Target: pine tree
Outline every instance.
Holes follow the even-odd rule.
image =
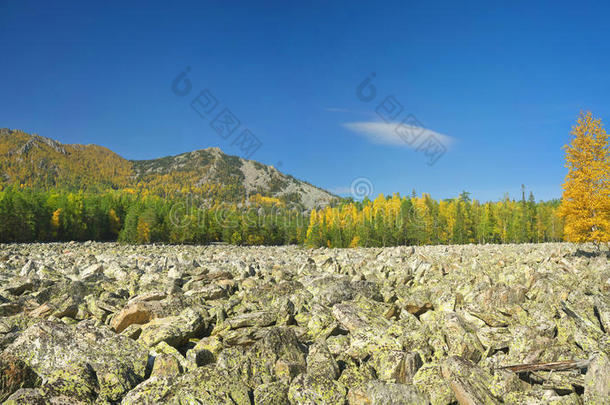
[[[559,214],[565,221],[565,237],[568,241],[579,242],[593,241],[597,243],[610,241],[610,153],[607,134],[600,119],[594,118],[591,112],[581,114],[572,130],[573,137],[571,143],[565,147],[566,151],[566,166],[569,170],[563,185],[564,190]]]

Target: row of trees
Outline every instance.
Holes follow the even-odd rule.
[[[102,193],[61,191],[37,191],[27,188],[12,187],[0,191],[0,242],[10,242],[88,240],[111,241],[116,240],[129,243],[198,243],[223,242],[248,245],[274,245],[303,243],[308,222],[300,209],[289,207],[278,199],[258,196],[253,196],[247,209],[239,207],[235,204],[213,204],[195,196],[182,199],[165,199],[155,195],[113,190]]]
[[[408,244],[544,242],[562,240],[563,224],[556,213],[558,201],[536,203],[531,193],[528,200],[515,201],[506,197],[498,202],[479,203],[464,192],[456,199],[436,201],[428,195],[404,197],[397,194],[360,202],[346,201],[339,205],[305,213],[301,208],[270,197],[252,196],[246,206],[216,203],[193,196],[180,199],[165,199],[155,195],[112,190],[103,193],[59,191],[37,191],[25,188],[8,188],[0,192],[0,242],[87,240],[118,241],[130,243],[198,243],[223,242],[242,245],[262,245],[305,244],[309,246],[345,247],[350,246],[386,246]]]
[[[521,201],[513,201],[506,196],[501,201],[482,203],[470,199],[469,193],[464,192],[457,198],[438,201],[425,194],[421,197],[401,197],[398,193],[387,197],[380,194],[374,201],[350,202],[316,211],[312,211],[306,237],[306,244],[313,246],[343,247],[439,244],[488,243],[512,243],[558,241],[562,239],[563,225],[556,213],[559,201],[536,202],[532,193],[526,201],[524,192]]]

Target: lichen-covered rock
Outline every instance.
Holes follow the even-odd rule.
[[[271,383],[261,384],[256,387],[253,394],[254,404],[269,405],[286,405],[290,403],[288,397],[288,386],[283,382],[273,382]]]
[[[329,377],[332,379],[337,379],[340,374],[339,366],[330,351],[325,341],[319,341],[309,347],[309,352],[307,358],[307,373],[310,375],[320,375]]]
[[[376,379],[375,371],[367,362],[359,366],[352,362],[350,362],[343,371],[340,376],[338,380],[341,384],[351,389],[362,386],[369,381]]]
[[[414,375],[423,363],[419,353],[408,353],[403,351],[387,350],[381,350],[372,354],[370,361],[376,372],[378,379],[383,381],[405,383],[411,384]]]
[[[435,363],[426,363],[416,373],[413,378],[413,384],[419,391],[427,396],[432,405],[446,405],[455,402],[456,398],[450,386],[442,375],[440,365]]]
[[[291,403],[313,405],[341,405],[346,403],[347,388],[340,383],[326,376],[316,376],[305,373],[297,376],[290,385],[288,396]]]
[[[396,383],[386,383],[379,381],[370,381],[360,388],[350,389],[348,396],[350,405],[400,405],[404,404],[425,405],[429,403],[428,399],[423,395],[412,385]]]
[[[592,357],[585,379],[585,385],[584,400],[588,403],[610,403],[610,357],[605,353],[597,353]]]
[[[25,363],[21,360],[9,354],[0,354],[0,402],[5,400],[16,391],[22,388],[35,388],[41,384],[41,380],[37,374]]]
[[[153,361],[153,366],[151,376],[174,377],[186,371],[188,367],[188,363],[187,361],[178,350],[164,342],[161,342],[151,349],[149,353],[149,361]]]
[[[124,394],[145,378],[148,352],[137,343],[126,337],[116,334],[106,326],[83,321],[74,326],[48,321],[42,321],[31,326],[20,335],[5,351],[23,361],[42,377],[48,378],[59,373],[71,371],[70,365],[84,362],[90,365],[95,372],[100,397],[113,401],[120,399]]]
[[[491,405],[500,404],[499,400],[493,396],[489,388],[491,386],[492,376],[471,362],[456,356],[452,356],[443,362],[441,368],[442,374],[445,379],[450,385],[452,390],[460,405],[472,405],[489,404]]]
[[[403,332],[398,324],[393,325],[397,328],[390,328],[393,326],[392,322],[383,316],[389,310],[387,305],[361,297],[356,301],[346,301],[340,304],[333,306],[332,312],[336,319],[344,328],[350,332],[351,336],[350,354],[355,357],[360,358],[364,358],[368,356],[373,352],[382,348],[390,350],[402,350],[401,336]]]
[[[274,381],[280,379],[289,381],[297,374],[305,371],[307,366],[305,353],[294,332],[290,327],[273,327],[268,330],[264,337],[260,340],[251,348],[247,351],[247,361],[242,365],[242,370],[247,380],[251,386]]]
[[[45,405],[49,402],[47,397],[46,399],[43,390],[32,388],[23,388],[16,391],[9,397],[3,403],[3,405]]]
[[[213,336],[209,337],[205,337],[198,341],[194,347],[187,351],[186,358],[189,363],[197,367],[216,362],[218,354],[222,351],[223,347],[222,343],[219,338]]]
[[[176,347],[180,347],[187,343],[190,338],[196,337],[202,333],[207,327],[204,317],[200,313],[190,308],[186,308],[179,316],[170,316],[163,318],[155,318],[142,327],[142,331],[138,339],[138,341],[147,346],[151,347],[161,342],[165,342],[171,346]]]
[[[168,399],[172,394],[175,384],[175,379],[170,377],[156,376],[151,376],[151,377],[139,384],[124,396],[121,402],[122,405],[134,405],[147,404],[169,403]]]
[[[252,392],[250,388],[243,383],[236,375],[220,369],[209,366],[203,366],[178,378],[172,388],[172,394],[168,399],[168,403],[193,403],[216,404],[225,404],[230,403],[238,405],[251,405],[250,396]]]
[[[42,387],[42,391],[47,398],[58,397],[68,398],[70,402],[92,403],[97,399],[99,390],[98,383],[95,372],[90,364],[82,362],[77,362],[68,365],[66,368],[56,370],[46,377],[46,381]]]

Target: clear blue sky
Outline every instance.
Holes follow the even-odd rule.
[[[130,159],[147,159],[216,145],[228,154],[241,154],[231,138],[224,140],[190,106],[190,101],[205,88],[219,100],[219,108],[227,107],[263,144],[251,157],[324,188],[345,194],[355,178],[366,177],[374,185],[374,193],[430,192],[434,198],[454,197],[464,189],[480,200],[496,200],[506,192],[517,198],[522,183],[540,199],[559,198],[565,173],[562,146],[569,138],[569,131],[580,110],[589,109],[610,123],[610,7],[604,2],[503,2],[397,2],[321,1],[297,2],[205,1],[158,3],[31,1],[0,1],[0,84],[0,127],[18,128],[69,143],[101,144]],[[445,143],[448,151],[432,166],[427,165],[427,155],[391,138],[392,132],[376,113],[377,104],[392,94],[404,110]],[[192,92],[183,98],[171,92],[172,80],[189,65]],[[374,71],[375,100],[366,103],[356,96],[356,87]]]

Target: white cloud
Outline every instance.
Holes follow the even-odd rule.
[[[353,122],[341,124],[342,126],[374,143],[399,147],[416,148],[422,141],[430,136],[433,136],[448,149],[454,142],[454,138],[436,132],[425,128],[399,123],[388,123],[376,121],[369,121],[365,122]]]

